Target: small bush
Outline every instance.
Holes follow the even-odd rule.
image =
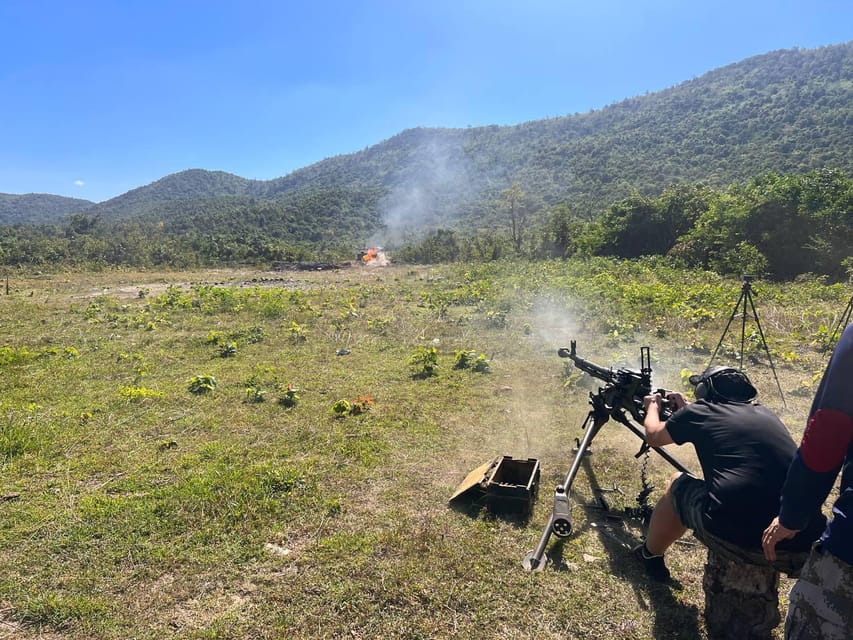
[[[299,343],[303,342],[307,340],[307,333],[303,326],[299,324],[294,321],[292,321],[288,329],[291,341],[295,343]]]
[[[358,396],[351,404],[350,414],[357,415],[368,412],[372,407],[374,403],[372,398],[369,396]]]
[[[217,385],[217,382],[214,376],[210,375],[202,375],[198,376],[194,376],[190,381],[188,387],[189,392],[197,395],[209,393],[214,391]]]
[[[289,384],[279,399],[279,404],[287,408],[295,407],[298,403],[300,398],[298,394],[298,389],[291,384]]]
[[[410,364],[416,368],[415,375],[421,377],[429,377],[437,374],[438,365],[438,353],[436,347],[426,347],[421,344],[410,357]]]
[[[469,369],[476,372],[484,373],[488,372],[490,366],[485,354],[478,354],[474,351],[458,350],[455,353],[454,369]]]
[[[223,358],[234,357],[237,353],[237,342],[230,342],[220,346],[219,352],[219,356]]]
[[[349,414],[351,410],[351,403],[345,399],[341,399],[336,401],[331,408],[331,412],[338,417],[343,417]]]

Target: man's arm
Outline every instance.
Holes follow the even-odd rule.
[[[820,508],[831,490],[853,437],[853,419],[837,411],[817,410],[810,420],[801,444],[789,469],[782,493],[780,513],[765,530],[762,541],[765,557],[772,562],[776,559],[775,547],[780,542],[791,538],[808,525],[809,521]]]
[[[803,529],[813,515],[820,509],[831,490],[853,438],[853,417],[837,411],[822,409],[815,412],[810,420],[797,453],[788,471],[786,481],[783,487],[779,520],[781,524],[790,529]]]
[[[851,381],[853,377],[853,325],[849,325],[841,336],[819,387],[810,412],[808,423],[796,456],[789,470],[782,496],[780,515],[780,522],[789,528],[801,528],[807,523],[809,518],[825,501],[842,465],[853,438],[853,398],[851,392]]]
[[[853,325],[849,325],[840,338],[817,392],[804,436],[789,470],[783,489],[779,516],[773,520],[765,531],[762,541],[765,555],[769,560],[775,559],[775,547],[778,542],[790,538],[807,525],[811,517],[819,510],[829,494],[853,439],[853,403],[850,392],[850,381],[853,377]]]
[[[660,420],[660,408],[661,398],[660,394],[655,393],[644,397],[644,404],[646,413],[644,421],[645,435],[646,442],[653,447],[661,447],[669,444],[673,444],[674,442],[666,428],[666,423]]]

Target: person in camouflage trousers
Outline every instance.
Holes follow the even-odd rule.
[[[775,560],[777,543],[790,538],[807,525],[816,507],[824,503],[840,472],[841,478],[839,495],[832,508],[832,516],[824,532],[814,546],[797,582],[791,590],[785,626],[785,640],[829,640],[853,638],[853,323],[845,329],[830,360],[812,405],[806,430],[783,487],[779,514],[765,530],[762,541],[765,558]]]

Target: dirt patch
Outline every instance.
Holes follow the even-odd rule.
[[[14,620],[11,616],[12,609],[0,609],[0,640],[61,640],[62,636],[59,634],[31,628]]]

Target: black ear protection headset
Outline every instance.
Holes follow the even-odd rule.
[[[709,369],[702,373],[690,376],[689,380],[695,387],[694,394],[697,400],[718,398],[723,401],[747,403],[755,399],[757,391],[745,373],[732,367],[724,366],[717,366]]]

